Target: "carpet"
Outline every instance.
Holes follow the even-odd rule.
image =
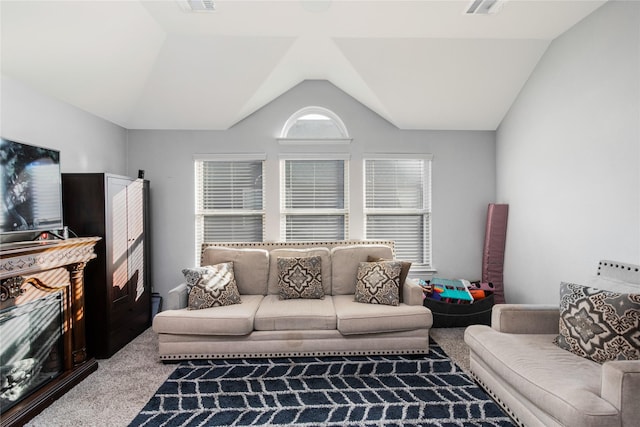
[[[289,426],[514,426],[497,404],[456,365],[449,359],[438,345],[431,343],[429,355],[413,356],[358,356],[189,361],[180,364],[132,422],[130,426]]]

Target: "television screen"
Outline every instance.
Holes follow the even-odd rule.
[[[60,158],[59,151],[30,145],[1,138],[0,143],[0,189],[2,189],[2,210],[0,218],[0,233],[11,233],[35,231],[57,230],[63,228]]]

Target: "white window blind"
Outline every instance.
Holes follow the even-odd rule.
[[[431,208],[430,185],[430,158],[393,158],[387,155],[387,158],[370,158],[365,160],[365,230],[367,239],[395,240],[396,258],[414,262],[416,267],[431,268],[431,227],[430,220]]]
[[[234,242],[263,241],[264,219],[263,160],[210,160],[196,159],[195,163],[196,197],[196,253],[199,254],[201,243],[209,241],[228,242]]]
[[[317,160],[313,159],[286,159],[281,161],[281,238],[286,241],[335,240],[344,240],[348,234],[348,202],[347,161],[342,159]]]

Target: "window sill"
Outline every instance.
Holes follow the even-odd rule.
[[[437,270],[433,268],[417,266],[412,266],[407,277],[412,278],[418,278],[426,280],[432,278],[437,272]]]

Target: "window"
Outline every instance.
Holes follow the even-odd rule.
[[[281,164],[281,228],[281,238],[286,241],[335,240],[344,240],[348,234],[348,162],[343,159],[282,159]]]
[[[279,141],[282,144],[304,144],[325,143],[339,144],[351,142],[346,127],[338,115],[325,108],[313,106],[309,106],[302,109],[293,114],[287,121],[282,129]]]
[[[196,200],[196,250],[199,255],[201,243],[207,241],[234,242],[263,241],[264,210],[263,189],[264,184],[263,175],[263,168],[264,156],[256,160],[256,155],[247,156],[247,159],[235,156],[216,155],[214,159],[202,158],[196,158],[195,162]]]
[[[289,117],[278,138],[276,158],[267,158],[266,153],[226,154],[200,154],[195,156],[196,204],[196,252],[198,260],[202,242],[298,241],[377,240],[395,240],[396,258],[413,262],[412,272],[426,272],[432,270],[431,232],[431,170],[432,156],[428,154],[395,154],[381,153],[363,154],[360,147],[352,146],[346,127],[336,114],[326,108],[310,106],[299,110]],[[326,145],[342,143],[328,152]]]
[[[404,156],[385,155],[385,156],[369,156],[364,160],[365,188],[365,233],[367,239],[389,239],[395,241],[397,258],[416,263],[417,270],[421,266],[426,269],[431,268],[430,231],[431,227],[430,172],[431,157],[422,155]]]

